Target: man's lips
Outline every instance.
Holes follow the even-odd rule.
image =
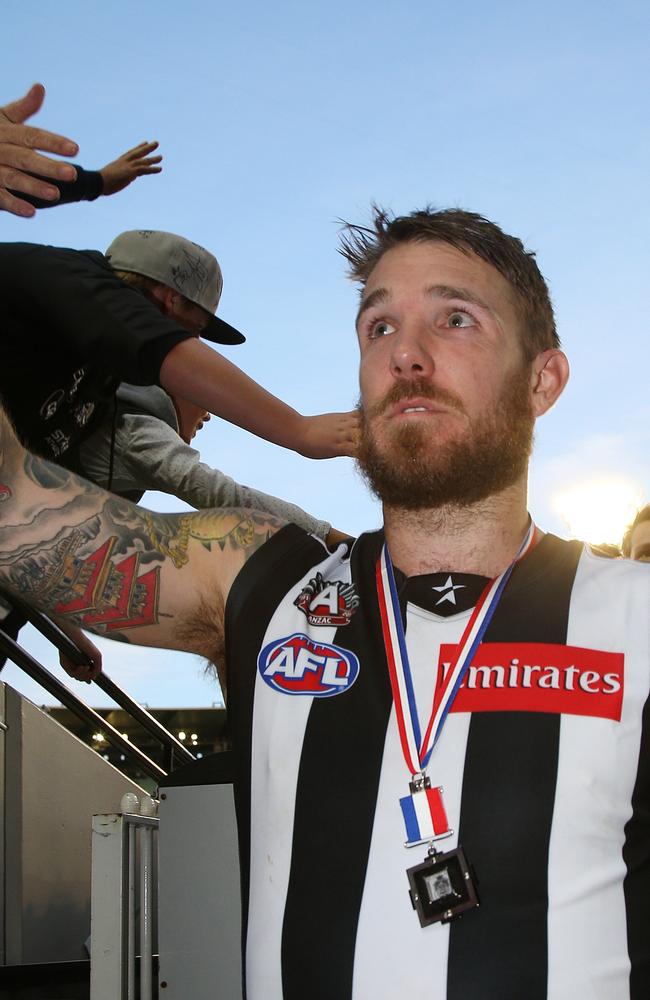
[[[425,414],[440,414],[449,412],[449,407],[438,402],[425,397],[414,397],[412,398],[402,399],[387,408],[387,415],[390,417],[409,417],[413,415],[419,416]]]

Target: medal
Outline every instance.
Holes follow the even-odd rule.
[[[461,847],[446,853],[437,852],[432,845],[424,862],[407,870],[411,901],[423,927],[436,922],[447,923],[467,910],[480,906],[472,873]]]
[[[470,869],[461,847],[443,854],[436,851],[433,842],[453,834],[449,826],[440,787],[432,787],[426,769],[456,695],[492,617],[516,562],[526,554],[536,542],[536,529],[532,521],[513,562],[501,574],[486,585],[465,627],[453,660],[439,690],[435,692],[427,729],[422,737],[392,564],[386,543],[382,548],[376,567],[376,584],[383,636],[402,752],[411,776],[408,795],[399,799],[405,826],[406,848],[429,843],[429,852],[424,862],[407,871],[412,902],[423,926],[438,921],[447,922],[466,910],[480,905]]]

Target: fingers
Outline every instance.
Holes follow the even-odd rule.
[[[22,124],[41,108],[45,94],[42,84],[35,84],[24,97],[0,108],[0,144],[4,142],[29,149],[37,149],[65,156],[75,156],[78,151],[78,145],[66,137],[44,130]],[[68,179],[63,175],[57,175],[64,179]]]
[[[101,672],[101,661],[87,664],[78,664],[71,660],[65,653],[61,652],[59,659],[62,667],[68,675],[81,682],[90,683],[98,677]]]
[[[5,211],[20,217],[27,218],[34,216],[37,210],[29,203],[15,197],[7,191],[0,188],[0,211]]]
[[[134,176],[142,176],[144,175],[162,173],[162,167],[150,166],[146,166],[143,164],[136,170]]]
[[[351,457],[355,457],[358,451],[361,433],[361,416],[358,410],[333,415],[339,417],[339,441],[342,449],[341,454]]]
[[[22,217],[32,217],[35,213],[34,207],[12,194],[7,189],[32,195],[44,200],[55,201],[59,198],[59,190],[23,172],[33,173],[63,181],[73,181],[77,171],[69,164],[62,164],[34,151],[40,150],[66,156],[74,156],[78,151],[78,145],[67,138],[47,131],[22,124],[41,108],[45,94],[42,84],[34,84],[24,97],[0,108],[0,209]]]
[[[6,147],[0,144],[0,209],[22,217],[32,217],[35,213],[35,209],[32,205],[15,196],[18,191],[47,201],[56,202],[60,196],[58,188],[28,174],[14,166],[4,164],[3,161],[18,160],[22,165],[25,161],[23,156],[4,155]],[[48,164],[46,158],[31,154],[38,161],[33,165],[39,173],[43,171],[40,160]],[[74,168],[66,165],[74,174]]]
[[[0,209],[24,217],[32,217],[35,213],[35,209],[32,205],[16,196],[17,192],[29,194],[41,199],[53,202],[57,201],[59,197],[59,190],[55,187],[12,168],[3,167],[0,162]]]
[[[0,167],[11,168],[22,171],[26,171],[62,181],[73,181],[76,177],[76,169],[70,164],[58,162],[15,144],[2,142],[0,135]]]
[[[40,110],[45,96],[45,89],[41,83],[34,83],[30,89],[24,97],[7,105],[2,109],[9,120],[13,122],[23,122],[34,114]]]
[[[162,155],[148,155],[158,149],[158,141],[149,142],[145,141],[132,148],[104,167],[100,171],[103,181],[103,194],[109,196],[123,190],[137,178],[143,176],[160,173],[163,168],[157,165],[162,161]]]
[[[41,178],[53,176],[60,181],[74,180],[76,176],[75,168],[68,164],[57,164],[57,166],[66,167],[66,172],[50,169],[48,165],[52,162],[37,154],[0,144],[0,184],[4,187],[12,188],[41,197],[47,198],[51,196],[56,199],[59,195],[58,188]],[[33,172],[37,177],[30,176]]]
[[[123,157],[131,160],[136,159],[140,159],[147,156],[159,147],[159,143],[156,141],[143,141],[122,155]],[[162,155],[156,159],[158,160],[162,159]]]
[[[330,550],[334,550],[337,546],[351,537],[350,534],[331,527],[329,532],[325,540],[327,546]]]
[[[5,116],[5,109],[0,109],[0,142],[10,144],[27,149],[36,149],[65,156],[75,156],[78,151],[78,145],[70,139],[48,131],[20,124],[15,124]]]
[[[125,163],[130,165],[137,164],[153,164],[161,162],[163,158],[161,154],[154,157],[149,155],[159,147],[158,141],[144,141],[121,155],[112,163],[119,164]]]
[[[162,155],[150,156],[149,154],[155,151],[160,144],[156,141],[151,142],[142,142],[127,153],[124,156],[135,170],[134,176],[141,176],[147,174],[161,173],[162,168],[155,165],[162,162]]]

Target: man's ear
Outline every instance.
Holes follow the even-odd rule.
[[[532,364],[531,379],[531,397],[534,417],[539,417],[548,411],[554,404],[562,393],[569,377],[569,363],[564,353],[558,349],[551,349],[537,355]]]
[[[179,294],[166,285],[159,283],[152,289],[152,296],[156,301],[161,312],[168,317],[172,315],[175,300]]]

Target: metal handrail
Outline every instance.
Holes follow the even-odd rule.
[[[174,755],[187,762],[195,761],[195,757],[187,747],[171,733],[153,716],[102,671],[94,680],[100,689],[144,728],[150,736],[158,740],[170,753],[172,766]],[[90,665],[90,659],[56,623],[43,613],[27,604],[15,595],[6,595],[3,591],[1,596],[22,613],[29,622],[75,663],[82,665]]]
[[[106,720],[71,691],[14,640],[0,630],[0,650],[46,690],[76,715],[91,726],[101,730],[108,742],[125,754],[129,755],[136,760],[143,771],[158,782],[168,774],[131,742],[127,740]]]

